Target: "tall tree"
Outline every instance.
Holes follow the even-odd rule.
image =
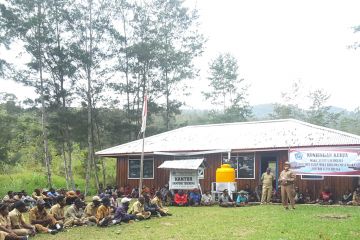
[[[246,100],[246,94],[247,86],[243,86],[244,79],[240,79],[238,75],[238,64],[236,58],[228,53],[223,54],[219,54],[213,61],[209,63],[210,76],[208,78],[210,82],[209,87],[211,88],[211,92],[203,92],[203,94],[207,100],[210,99],[211,103],[218,106],[222,106],[222,112],[219,116],[216,111],[213,111],[215,117],[215,121],[243,121],[251,116],[251,109],[248,102]]]

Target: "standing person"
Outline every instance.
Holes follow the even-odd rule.
[[[262,189],[261,204],[269,204],[271,200],[273,187],[273,182],[275,178],[273,174],[271,172],[271,168],[267,168],[265,173],[262,174],[261,179],[262,185]]]
[[[284,169],[280,174],[279,178],[279,182],[281,186],[281,195],[282,203],[285,209],[288,210],[288,202],[289,200],[292,208],[293,209],[295,209],[294,190],[295,175],[290,169],[290,163],[285,161],[284,165]]]

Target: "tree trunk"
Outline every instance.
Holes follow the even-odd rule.
[[[48,187],[51,188],[52,186],[51,166],[49,153],[48,148],[47,124],[47,121],[45,108],[44,89],[43,75],[42,52],[42,42],[41,37],[42,39],[41,26],[41,4],[39,1],[37,5],[38,9],[37,16],[38,24],[37,28],[38,54],[38,59],[39,75],[41,91],[40,90],[41,98],[42,126],[42,131],[44,146],[44,150],[45,164],[47,173],[47,177]]]
[[[68,169],[66,156],[65,149],[65,145],[63,141],[62,146],[62,152],[64,167],[64,171],[66,182],[66,189],[69,189],[70,184],[69,183]]]
[[[91,79],[92,57],[92,0],[88,0],[89,6],[89,29],[90,33],[89,38],[89,48],[88,52],[90,61],[89,62],[86,67],[87,73],[87,88],[88,86],[87,93],[87,112],[88,122],[87,120],[88,126],[88,155],[86,172],[86,176],[85,197],[88,194],[90,185],[91,170],[91,166],[93,161],[93,152],[92,119],[92,94]]]
[[[70,185],[73,190],[75,190],[75,184],[72,169],[72,144],[70,139],[69,128],[68,123],[66,123],[65,130],[65,139],[67,147],[68,157],[68,176],[70,181]]]

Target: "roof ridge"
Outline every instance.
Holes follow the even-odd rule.
[[[206,124],[192,125],[186,126],[189,127],[207,127],[216,126],[233,125],[252,124],[267,123],[278,122],[295,121],[300,121],[295,119],[290,118],[288,119],[273,119],[267,120],[249,121],[238,122],[224,123]]]

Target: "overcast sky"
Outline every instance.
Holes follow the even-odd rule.
[[[269,103],[281,101],[280,92],[288,90],[293,81],[301,80],[303,87],[303,91],[307,92],[311,89],[322,88],[331,94],[329,104],[346,108],[352,110],[360,105],[359,83],[360,75],[360,50],[349,49],[348,46],[360,40],[360,34],[354,34],[352,27],[360,24],[360,0],[337,0],[304,0],[298,1],[282,0],[185,0],[188,6],[197,7],[200,12],[201,30],[208,39],[203,57],[197,61],[201,70],[201,75],[198,82],[193,85],[191,98],[187,98],[188,106],[194,108],[204,108],[209,106],[204,104],[201,92],[207,84],[207,70],[209,61],[215,57],[218,53],[229,52],[237,58],[239,65],[239,74],[250,85],[248,98],[251,104]],[[29,90],[11,83],[1,84],[1,91],[6,91],[14,93],[22,98],[30,94]]]

